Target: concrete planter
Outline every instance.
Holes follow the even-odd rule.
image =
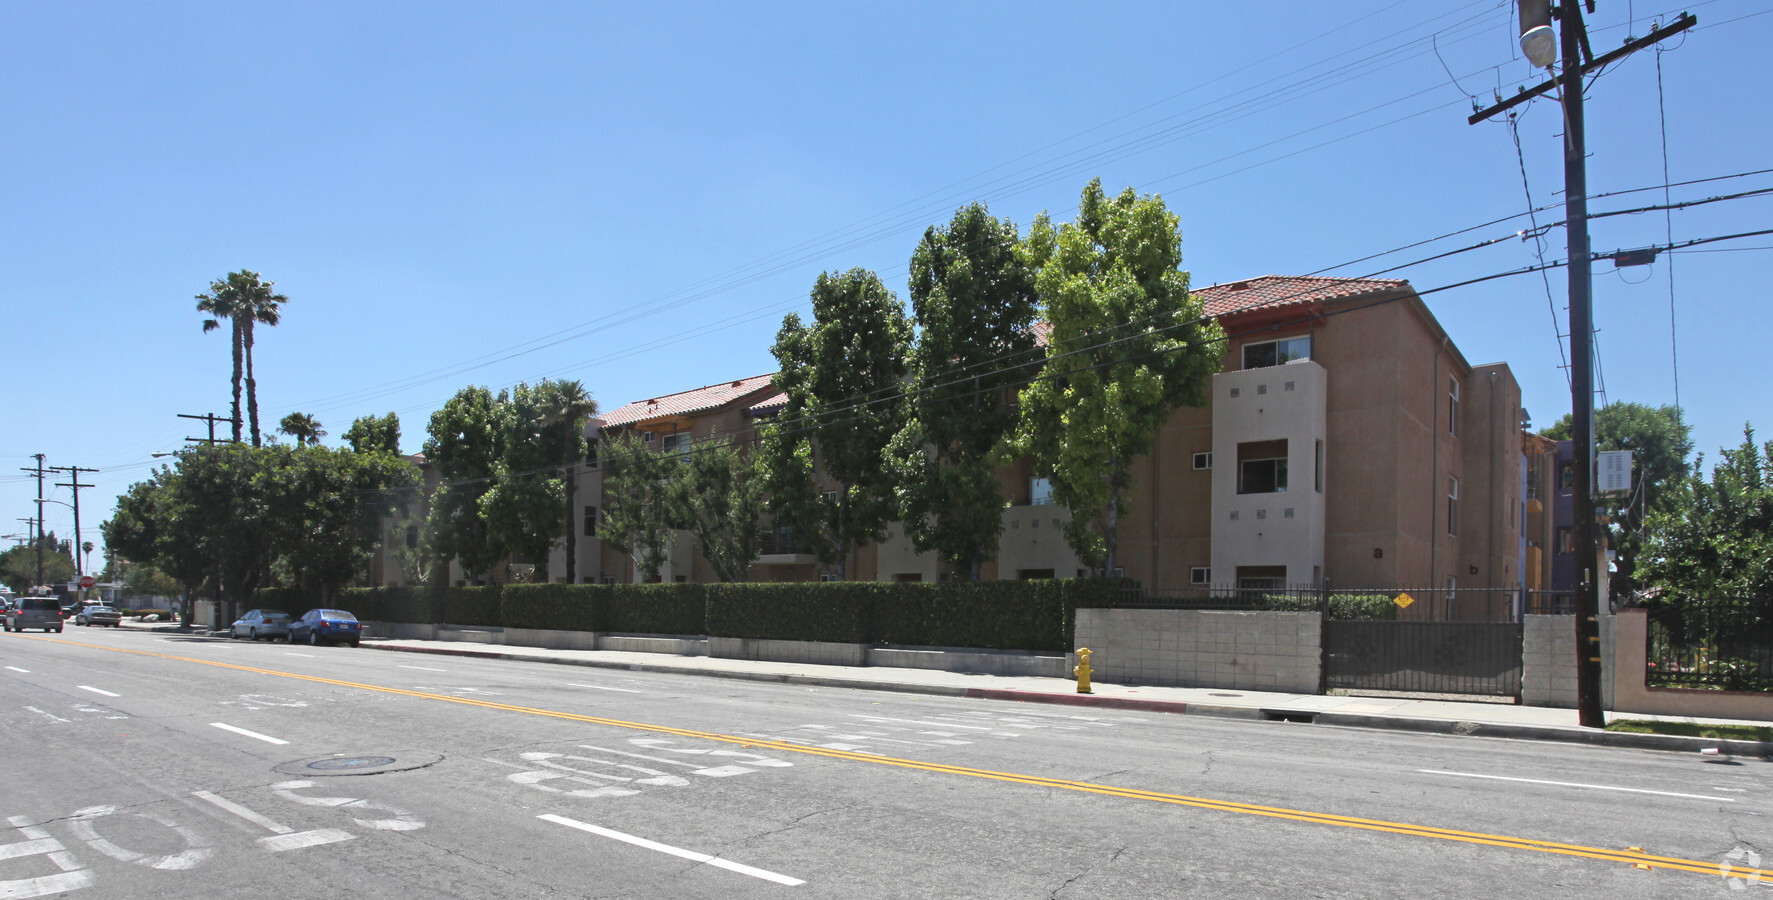
[[[707,638],[649,635],[619,634],[603,633],[598,636],[596,649],[601,650],[655,653],[684,656],[709,656],[709,642]]]
[[[712,637],[708,638],[708,656],[722,658],[859,667],[867,665],[869,645],[861,644]]]
[[[1078,609],[1075,643],[1091,649],[1094,676],[1105,682],[1171,686],[1253,690],[1316,694],[1319,690],[1321,666],[1321,622],[1318,613],[1134,609]]]
[[[1009,676],[1070,677],[1072,664],[1067,654],[1048,654],[1026,651],[1009,651],[963,648],[928,648],[883,646],[868,648],[866,665]]]

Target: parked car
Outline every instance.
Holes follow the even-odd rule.
[[[278,610],[254,609],[232,623],[230,633],[231,638],[247,637],[253,640],[281,638],[288,639],[291,621],[289,614]]]
[[[122,616],[120,611],[111,607],[100,605],[88,605],[79,609],[74,618],[75,624],[83,626],[98,626],[119,627]]]
[[[362,626],[353,614],[347,611],[327,609],[310,610],[289,625],[287,638],[289,643],[304,641],[312,645],[347,642],[354,647],[358,646],[361,636]]]
[[[63,629],[63,621],[59,601],[53,597],[23,597],[18,599],[16,606],[5,611],[4,629],[8,631],[20,632],[28,628],[34,628],[49,632],[60,633]]]

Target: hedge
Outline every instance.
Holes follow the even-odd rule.
[[[1061,651],[1069,649],[1077,607],[1110,607],[1128,582],[1118,579],[1068,579],[1062,580],[919,583],[872,582],[613,585],[522,584],[499,586],[430,588],[425,586],[346,589],[331,603],[367,621],[765,639],[1021,650]],[[267,588],[255,593],[255,605],[299,614],[319,605],[317,597],[295,588]]]

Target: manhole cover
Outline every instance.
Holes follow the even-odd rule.
[[[443,757],[439,754],[421,751],[393,751],[388,754],[363,754],[341,753],[292,761],[276,766],[274,771],[281,774],[300,777],[355,776],[373,775],[411,770],[426,767],[441,761]]]
[[[384,756],[360,756],[356,757],[343,757],[323,759],[308,763],[306,768],[318,770],[336,770],[361,769],[383,767],[396,762],[396,758]]]

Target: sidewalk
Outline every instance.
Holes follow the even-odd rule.
[[[429,640],[383,639],[364,638],[364,649],[506,660],[816,686],[1258,720],[1278,720],[1325,725],[1693,752],[1710,749],[1736,756],[1773,756],[1773,742],[1598,731],[1579,727],[1576,711],[1493,702],[1280,693],[1239,690],[1123,685],[1094,682],[1091,694],[1078,694],[1072,679],[972,674],[924,669],[803,664],[609,650],[587,651]],[[1625,719],[1773,727],[1770,722],[1609,713],[1609,721]],[[124,622],[124,629],[180,633],[177,624]],[[210,636],[197,628],[187,634]]]
[[[618,651],[581,651],[443,641],[366,638],[361,646],[378,650],[498,659],[802,685],[1260,720],[1281,720],[1327,725],[1550,741],[1690,752],[1711,749],[1738,756],[1773,756],[1773,742],[1714,739],[1601,731],[1579,727],[1576,710],[1520,706],[1507,703],[1281,693],[1094,683],[1092,694],[1078,694],[1071,679],[971,674],[923,669],[818,665]],[[1608,718],[1773,727],[1767,722],[1623,714]]]

